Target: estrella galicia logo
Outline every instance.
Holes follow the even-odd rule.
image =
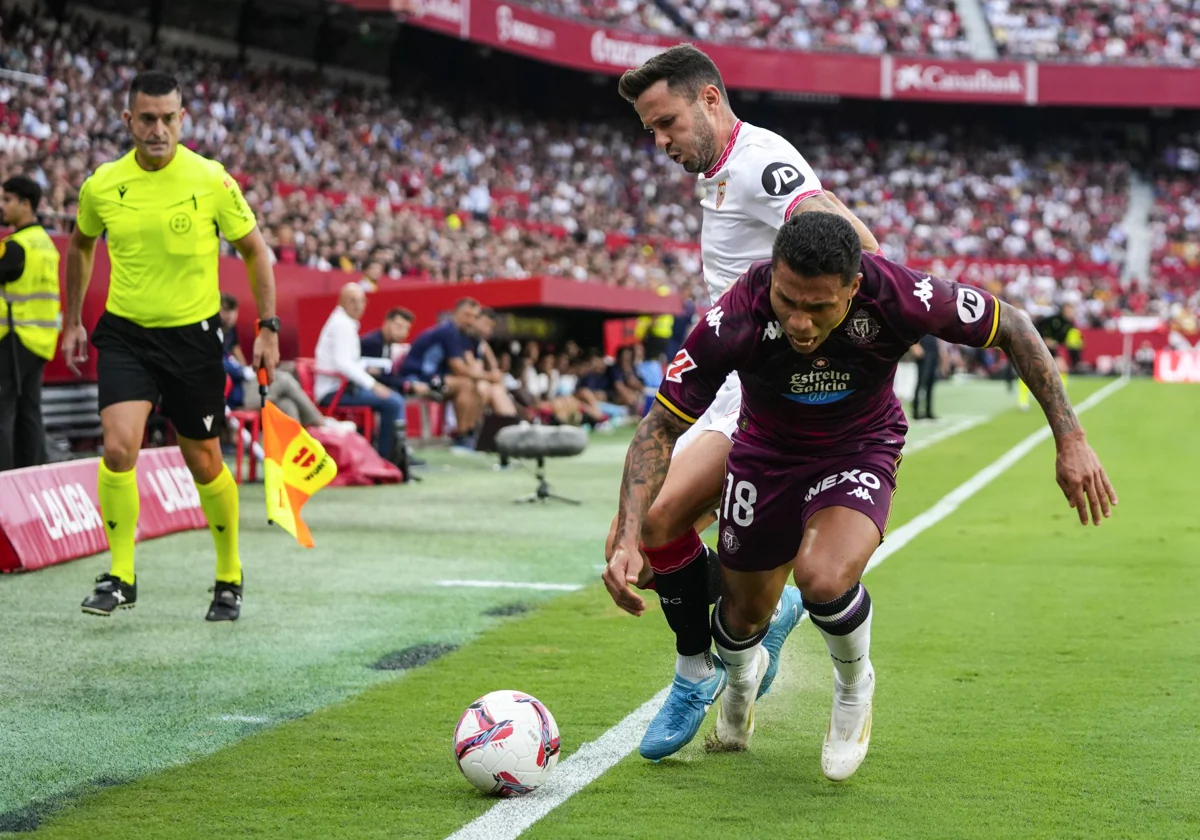
[[[190,231],[192,224],[192,219],[187,213],[181,212],[174,215],[170,220],[169,224],[172,231],[176,234],[185,234]]]
[[[774,197],[780,197],[792,193],[802,185],[806,179],[805,175],[793,164],[781,162],[776,162],[767,166],[762,173],[762,185],[765,192]]]

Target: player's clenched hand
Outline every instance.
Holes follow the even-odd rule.
[[[1076,508],[1082,525],[1088,524],[1089,514],[1093,523],[1098,526],[1102,519],[1111,516],[1111,506],[1118,504],[1117,495],[1098,458],[1080,431],[1059,441],[1056,462],[1056,473],[1057,481],[1072,508]]]
[[[635,616],[639,616],[645,611],[645,602],[641,597],[631,590],[630,586],[639,582],[644,563],[639,547],[635,544],[616,543],[602,576],[606,587],[615,603],[624,610]]]
[[[69,370],[77,376],[81,375],[78,365],[86,362],[88,357],[87,350],[87,331],[82,325],[64,327],[62,335],[62,351],[65,362]]]
[[[253,350],[253,365],[255,369],[265,370],[267,375],[267,385],[274,382],[275,372],[280,360],[279,341],[278,334],[268,329],[261,329],[255,339]]]

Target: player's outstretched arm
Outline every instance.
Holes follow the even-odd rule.
[[[1071,506],[1077,510],[1081,523],[1087,525],[1090,513],[1094,525],[1111,515],[1110,505],[1117,505],[1117,495],[1096,455],[1086,440],[1084,431],[1069,401],[1054,358],[1027,314],[1008,304],[997,301],[1000,311],[995,345],[1004,350],[1021,377],[1041,406],[1054,437],[1057,451],[1056,466],[1057,480]]]

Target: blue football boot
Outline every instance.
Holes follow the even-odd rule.
[[[695,737],[709,708],[717,699],[725,688],[728,678],[725,666],[715,655],[712,660],[716,671],[715,676],[699,681],[688,680],[676,674],[668,695],[659,711],[651,722],[640,744],[639,751],[644,758],[656,761],[676,753]]]
[[[805,612],[800,591],[796,587],[787,585],[784,589],[777,609],[771,620],[767,633],[762,643],[770,655],[769,665],[756,696],[760,698],[768,693],[779,669],[781,649],[786,639],[797,625]]]

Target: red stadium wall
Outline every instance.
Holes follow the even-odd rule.
[[[841,96],[864,99],[896,99],[1001,104],[1154,107],[1200,107],[1200,70],[1185,68],[1005,61],[989,62],[954,61],[928,57],[905,57],[767,50],[725,44],[701,43],[720,68],[729,88]],[[540,61],[584,71],[616,75],[674,44],[676,40],[552,16],[500,0],[351,0],[358,8],[396,11],[410,24]]]

